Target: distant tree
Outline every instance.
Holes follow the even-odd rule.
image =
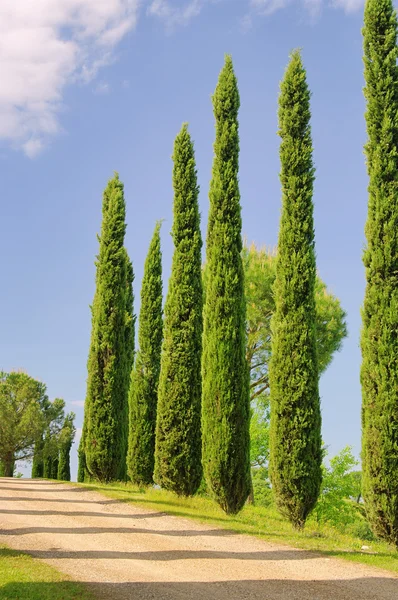
[[[162,340],[162,259],[160,239],[160,222],[156,224],[145,263],[141,292],[141,301],[138,336],[139,348],[131,375],[131,379],[129,395],[129,437],[127,461],[128,475],[133,482],[139,485],[148,485],[153,482],[155,439],[157,400]]]
[[[28,460],[32,458],[35,441],[41,434],[45,425],[44,420],[42,406],[47,399],[45,385],[22,372],[14,372],[8,373],[0,372],[0,460],[3,464],[4,476],[13,478],[15,462],[21,460]]]
[[[391,0],[366,0],[363,35],[364,45],[366,116],[368,140],[365,148],[369,181],[368,217],[365,230],[367,241],[364,257],[367,284],[362,314],[363,324],[361,340],[362,354],[361,380],[362,386],[362,434],[363,494],[368,518],[375,533],[398,547],[398,302],[398,162],[398,76],[397,21],[396,8]]]
[[[58,398],[51,402],[46,397],[42,403],[42,407],[44,422],[44,430],[35,442],[32,470],[32,478],[36,478],[43,477],[57,479],[57,471],[56,473],[58,453],[58,437],[64,418],[65,401]]]
[[[65,481],[71,481],[70,462],[70,451],[75,435],[76,430],[74,424],[75,414],[72,412],[66,415],[62,428],[60,432],[58,441],[59,451],[59,462],[58,466],[57,479]]]
[[[328,523],[335,525],[347,524],[356,520],[358,516],[358,512],[353,501],[357,501],[359,490],[357,472],[352,470],[358,465],[358,461],[353,457],[351,446],[346,446],[342,451],[330,460],[330,465],[323,464],[323,477],[320,495],[312,516],[317,522]]]
[[[246,356],[250,370],[250,385],[251,401],[269,390],[269,363],[271,356],[271,319],[275,311],[275,299],[273,288],[275,282],[277,258],[275,251],[269,251],[264,248],[258,248],[253,243],[250,247],[245,245],[242,252],[243,263],[245,275],[245,291],[247,303],[247,339]],[[330,364],[335,353],[340,350],[343,339],[347,336],[346,313],[342,308],[339,299],[330,292],[321,278],[317,275],[315,285],[315,306],[316,336],[319,374],[323,373]]]
[[[31,473],[32,478],[42,478],[44,475],[43,451],[44,449],[44,438],[42,432],[39,437],[35,440],[32,467],[32,475]]]
[[[174,201],[172,234],[174,245],[174,251],[165,309],[164,338],[160,375],[156,432],[155,469],[154,480],[163,487],[184,496],[192,495],[198,490],[202,477],[201,452],[201,371],[203,295],[201,269],[201,249],[202,245],[198,199],[199,192],[193,144],[187,126],[183,126],[175,140],[173,158],[174,163],[173,174]]]
[[[282,197],[282,211],[278,245],[275,286],[275,310],[272,321],[271,357],[270,364],[271,414],[270,449],[270,473],[277,506],[296,528],[303,528],[307,517],[317,502],[322,479],[321,417],[318,384],[319,374],[317,354],[315,295],[316,273],[312,195],[314,176],[310,122],[310,93],[306,80],[306,74],[299,51],[294,51],[282,82],[279,103],[279,120]]]
[[[88,367],[87,393],[85,408],[86,416],[84,428],[84,458],[87,469],[93,477],[106,482],[117,478],[124,469],[123,464],[126,459],[127,421],[127,394],[126,375],[127,363],[125,350],[127,321],[126,316],[127,298],[131,293],[128,287],[128,267],[124,245],[125,228],[125,205],[123,185],[116,173],[105,188],[103,199],[103,216],[97,265],[96,290],[92,311],[92,333]]]
[[[216,121],[216,135],[212,176],[210,187],[210,207],[208,223],[206,256],[207,270],[206,294],[205,299],[202,370],[203,384],[202,408],[203,466],[207,485],[214,498],[226,513],[235,514],[243,507],[250,490],[250,453],[249,427],[250,415],[249,392],[249,375],[245,357],[246,341],[245,325],[246,321],[246,311],[244,291],[244,276],[242,264],[241,211],[238,179],[239,157],[238,111],[240,104],[239,93],[231,57],[227,55],[213,99],[214,114]]]

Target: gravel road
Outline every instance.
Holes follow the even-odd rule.
[[[270,543],[190,521],[111,500],[94,492],[64,484],[35,480],[1,478],[0,483],[0,542],[44,560],[76,580],[87,582],[99,599],[110,600],[189,600],[398,600],[398,578],[388,572]]]

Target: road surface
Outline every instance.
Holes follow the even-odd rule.
[[[0,542],[41,559],[77,580],[87,583],[100,600],[246,600],[398,600],[398,578],[388,572],[287,547],[245,536],[109,499],[97,493],[65,484],[35,480],[1,478],[0,483]]]

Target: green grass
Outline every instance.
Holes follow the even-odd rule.
[[[141,490],[129,484],[77,484],[102,493],[108,497],[173,515],[192,519],[239,533],[252,535],[268,541],[313,551],[329,556],[360,563],[398,573],[398,553],[392,546],[380,541],[366,541],[351,534],[344,534],[333,527],[317,524],[310,520],[303,531],[296,531],[275,509],[255,506],[246,506],[237,516],[228,516],[207,497],[180,498],[169,492],[150,488]],[[369,546],[368,550],[362,550],[362,546]]]
[[[70,581],[68,577],[43,562],[23,553],[0,546],[0,600],[92,600],[92,595],[84,588],[83,584]]]

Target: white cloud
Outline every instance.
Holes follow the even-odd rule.
[[[253,10],[261,14],[265,15],[269,15],[285,7],[289,4],[290,0],[250,0],[250,4]]]
[[[74,400],[76,401],[71,401],[70,404],[75,406],[84,407],[85,402],[83,401],[85,400]]]
[[[316,16],[320,11],[323,5],[330,6],[343,9],[347,13],[351,13],[360,9],[364,5],[364,0],[299,0],[304,6],[311,16]],[[297,2],[297,0],[249,0],[250,6],[253,12],[264,15],[270,15],[281,9],[285,8],[291,4]]]
[[[50,137],[61,130],[58,117],[62,105],[62,95],[65,87],[72,82],[79,80],[87,82],[93,79],[100,68],[111,61],[113,50],[127,32],[135,26],[140,0],[0,0],[0,138],[11,142],[15,147],[20,148],[30,157],[37,155]]]
[[[331,5],[336,8],[341,8],[347,13],[351,13],[355,12],[363,7],[364,3],[364,0],[332,0]]]
[[[175,0],[151,0],[147,13],[160,19],[164,22],[168,30],[172,30],[178,26],[186,26],[195,17],[199,15],[206,0],[186,0],[182,3]]]

